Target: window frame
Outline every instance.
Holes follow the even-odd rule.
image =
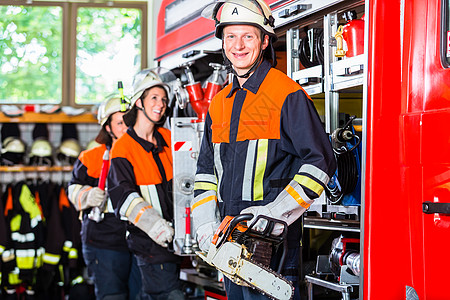
[[[77,33],[77,12],[79,7],[98,8],[131,8],[141,10],[141,69],[146,68],[148,61],[148,5],[147,1],[124,2],[116,1],[106,1],[102,3],[80,2],[70,2],[34,1],[28,4],[26,0],[3,0],[1,6],[60,6],[62,9],[62,49],[62,88],[61,103],[58,104],[62,106],[81,107],[89,107],[93,105],[89,104],[76,104],[75,100],[76,74],[76,65],[77,43],[76,39]]]

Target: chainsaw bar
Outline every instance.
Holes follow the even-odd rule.
[[[239,271],[236,275],[250,287],[256,290],[260,293],[274,300],[289,300],[293,298],[294,292],[294,288],[291,282],[274,271],[268,267],[264,265],[246,258],[242,257],[240,261],[245,261],[249,264],[241,264]],[[272,282],[268,281],[267,273],[273,276]],[[265,278],[258,282],[258,274]],[[253,276],[249,276],[243,277],[242,274],[254,274]],[[262,287],[264,286],[268,287],[265,291]],[[274,291],[271,294],[270,290]]]

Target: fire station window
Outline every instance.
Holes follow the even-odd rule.
[[[446,68],[450,67],[450,0],[442,0],[442,40],[441,55],[443,63],[443,64]]]
[[[0,104],[34,104],[91,105],[102,101],[110,94],[117,91],[117,82],[122,80],[125,93],[130,93],[132,77],[147,63],[147,1],[134,2],[94,1],[65,1],[61,2],[24,0],[1,0],[0,8]]]
[[[17,104],[28,103],[60,103],[62,99],[62,44],[63,28],[62,24],[63,10],[61,6],[32,6],[10,5],[0,5],[0,103],[13,103]]]
[[[132,78],[141,68],[141,13],[139,9],[79,7],[77,11],[76,79],[75,104],[86,104],[99,103],[109,94],[117,92],[117,81],[123,81],[125,93],[131,90]]]

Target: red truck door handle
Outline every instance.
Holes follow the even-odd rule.
[[[423,213],[428,214],[440,213],[441,214],[450,214],[450,203],[439,203],[427,201],[422,203],[422,207]]]

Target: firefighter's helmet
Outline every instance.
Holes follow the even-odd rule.
[[[97,117],[98,123],[102,126],[106,123],[109,117],[113,114],[117,112],[124,112],[128,111],[129,105],[127,101],[123,102],[122,104],[122,100],[118,95],[112,94],[107,97],[100,105],[98,109]]]
[[[1,152],[3,154],[8,152],[13,153],[25,153],[26,149],[26,145],[25,144],[20,138],[11,136],[6,138],[3,142]]]
[[[7,165],[21,164],[23,163],[26,150],[26,144],[18,137],[10,136],[5,139],[2,144],[1,154],[1,158],[2,164]]]
[[[56,152],[56,157],[62,164],[67,165],[73,165],[78,157],[82,149],[78,141],[75,139],[70,138],[63,141],[57,149]]]
[[[167,77],[174,74],[173,73],[161,67],[156,68],[148,69],[143,70],[136,74],[133,80],[133,86],[134,94],[130,102],[130,106],[133,107],[136,102],[142,95],[144,91],[155,86],[160,86],[164,88],[167,94],[168,99],[171,99],[171,88],[167,82],[174,79]]]
[[[271,10],[264,0],[217,0],[204,8],[202,12],[203,17],[215,20],[216,24],[216,29],[215,34],[217,38],[221,39],[224,26],[229,25],[252,25],[257,27],[272,38],[272,42],[277,39],[274,29],[274,19],[272,15]]]
[[[35,140],[34,140],[31,146],[29,155],[29,164],[32,165],[40,165],[49,166],[53,165],[53,148],[49,141],[43,138],[39,138]]]

